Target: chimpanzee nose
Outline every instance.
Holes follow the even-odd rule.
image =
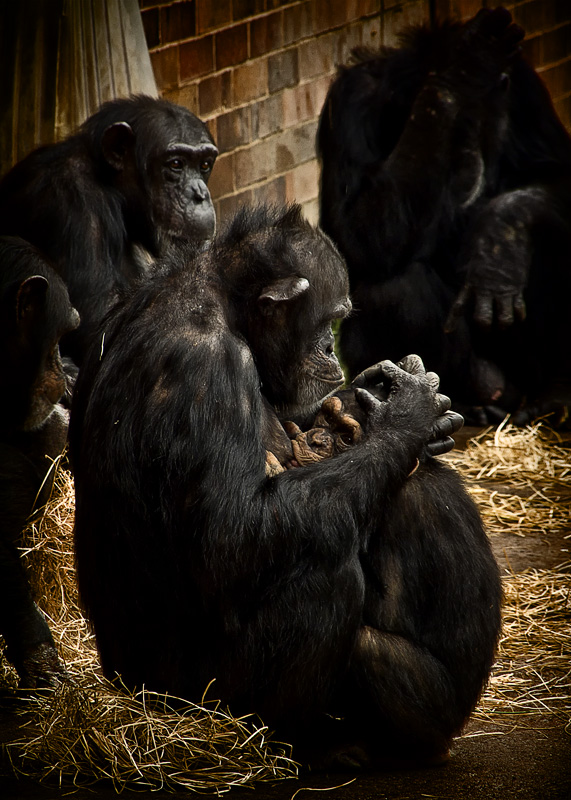
[[[209,198],[209,192],[207,187],[205,183],[201,180],[195,180],[190,182],[190,187],[192,198],[197,202],[201,202]]]

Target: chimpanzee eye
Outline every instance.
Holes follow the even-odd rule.
[[[180,171],[183,169],[184,165],[183,161],[179,158],[174,158],[176,159],[173,159],[168,162],[168,166],[174,171]]]
[[[212,162],[209,160],[204,160],[200,165],[200,169],[202,172],[206,172],[210,171],[212,166]]]

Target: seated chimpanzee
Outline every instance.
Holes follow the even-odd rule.
[[[181,240],[204,242],[214,236],[215,215],[207,185],[218,151],[204,123],[188,110],[163,100],[140,96],[107,102],[81,126],[78,132],[61,142],[40,148],[19,162],[0,182],[0,233],[21,236],[36,245],[52,260],[54,267],[65,281],[72,301],[81,315],[81,327],[62,342],[62,351],[80,365],[86,347],[101,320],[121,289],[149,270],[155,258],[164,253],[170,242]]]
[[[328,766],[381,764],[393,759],[435,764],[446,758],[451,738],[462,728],[484,685],[492,663],[500,622],[500,587],[498,571],[476,509],[456,474],[429,454],[449,449],[447,434],[459,426],[446,397],[437,393],[438,379],[413,355],[398,366],[387,360],[364,372],[339,404],[326,405],[321,423],[352,438],[327,458],[273,473],[267,469],[277,420],[310,429],[323,403],[344,381],[333,347],[332,322],[345,316],[351,308],[345,264],[328,238],[303,220],[300,208],[243,210],[210,248],[189,262],[180,252],[151,279],[132,291],[108,317],[80,372],[71,412],[70,444],[76,483],[75,543],[79,591],[95,632],[105,675],[120,675],[124,683],[200,700],[209,681],[216,679],[211,691],[236,713],[256,712],[294,746],[298,759]],[[345,417],[356,417],[360,431]]]
[[[58,402],[67,387],[58,348],[59,338],[79,325],[78,312],[71,306],[65,285],[34,247],[18,238],[0,237],[0,327],[2,346],[0,357],[0,632],[7,646],[7,655],[17,670],[22,687],[37,687],[50,685],[63,677],[64,669],[58,658],[51,633],[41,613],[33,601],[25,571],[17,550],[18,539],[32,513],[44,505],[49,496],[53,482],[54,461],[62,454],[67,441],[68,413]]]
[[[355,64],[341,68],[324,104],[318,132],[318,148],[322,162],[320,201],[322,227],[334,240],[347,261],[355,313],[342,326],[340,352],[352,375],[382,357],[394,359],[407,352],[417,352],[441,377],[443,390],[477,422],[496,421],[510,411],[520,423],[560,402],[571,402],[571,349],[563,344],[571,339],[568,299],[571,295],[571,139],[557,117],[541,79],[521,56],[519,43],[524,34],[505,9],[482,10],[466,24],[447,23],[408,30],[399,48],[354,52]]]

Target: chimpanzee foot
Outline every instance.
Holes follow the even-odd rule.
[[[21,664],[15,665],[20,677],[19,688],[31,689],[54,688],[70,679],[70,675],[61,661],[54,647],[50,643],[44,642],[37,645],[29,651]]]

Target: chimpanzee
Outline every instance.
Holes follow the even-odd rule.
[[[58,402],[66,387],[58,346],[59,337],[79,325],[79,315],[71,305],[64,283],[33,246],[16,237],[0,237],[0,330],[2,345],[0,360],[0,632],[7,646],[7,655],[17,670],[22,686],[33,687],[51,685],[64,677],[65,671],[58,657],[49,628],[32,598],[24,568],[17,551],[18,539],[29,517],[47,502],[53,482],[54,462],[63,451],[67,441],[68,413]]]
[[[548,410],[552,400],[571,400],[571,350],[563,345],[571,337],[571,318],[567,309],[571,288],[571,140],[555,113],[545,86],[521,55],[519,43],[524,34],[505,9],[483,9],[465,25],[446,22],[431,29],[415,27],[403,36],[400,48],[385,48],[378,52],[355,50],[355,64],[341,69],[330,90],[321,115],[317,142],[322,164],[320,195],[320,222],[347,260],[355,313],[342,325],[340,353],[352,375],[381,357],[395,359],[407,352],[416,352],[441,376],[443,389],[478,422],[496,421],[512,411],[515,421],[525,422],[532,414]]]
[[[122,682],[199,700],[212,678],[211,692],[237,713],[255,712],[295,747],[297,758],[322,766],[361,766],[401,757],[422,764],[446,759],[451,737],[462,728],[480,693],[492,663],[499,626],[500,587],[498,571],[476,509],[455,473],[428,454],[457,426],[448,414],[449,399],[437,393],[438,376],[426,372],[418,356],[408,357],[400,367],[386,360],[361,374],[351,392],[362,419],[361,434],[343,451],[309,465],[267,474],[268,431],[275,417],[309,429],[324,400],[344,382],[333,346],[332,323],[351,309],[345,265],[329,238],[304,220],[299,207],[243,209],[212,245],[189,262],[178,253],[150,280],[133,290],[108,317],[80,372],[72,406],[70,439],[76,486],[75,546],[80,595],[93,624],[105,675],[121,674]]]
[[[0,182],[0,232],[21,236],[36,245],[50,258],[67,285],[71,299],[81,314],[81,327],[62,342],[62,350],[80,364],[87,344],[120,289],[145,273],[170,242],[181,239],[204,242],[212,237],[215,229],[215,215],[207,185],[218,151],[204,123],[188,110],[166,101],[144,96],[106,102],[76,133],[64,141],[35,150],[15,166]]]

